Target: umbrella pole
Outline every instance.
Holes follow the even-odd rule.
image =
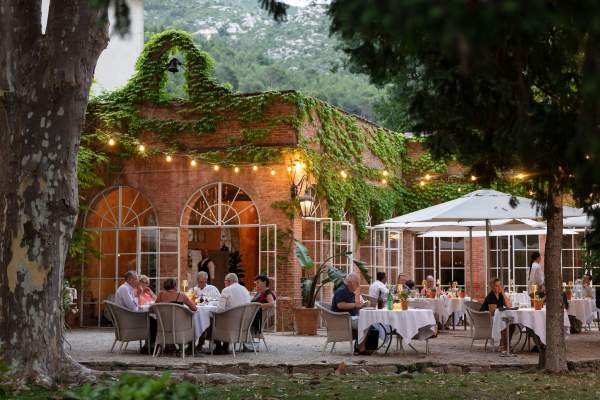
[[[488,283],[489,265],[489,227],[490,221],[486,219],[485,222],[485,248],[484,246],[485,252],[485,286],[484,293],[486,289],[487,290]]]
[[[469,226],[469,244],[470,248],[469,257],[469,265],[470,277],[469,294],[472,298],[473,294],[473,273],[473,238],[472,233],[473,227]]]

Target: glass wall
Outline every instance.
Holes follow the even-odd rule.
[[[465,255],[464,250],[465,242],[465,238],[448,238],[442,237],[438,238],[420,237],[415,237],[414,262],[414,275],[416,284],[419,286],[428,275],[432,275],[436,280],[439,279],[443,288],[455,281],[460,285],[465,285]]]
[[[562,278],[564,283],[573,282],[577,279],[582,277],[584,272],[582,259],[583,235],[563,235],[562,252],[561,262],[562,270]]]

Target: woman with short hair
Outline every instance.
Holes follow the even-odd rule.
[[[149,286],[150,282],[149,281],[149,277],[145,275],[140,275],[139,277],[138,286],[135,290],[135,294],[139,299],[139,305],[151,304],[155,302],[156,296],[152,290]]]

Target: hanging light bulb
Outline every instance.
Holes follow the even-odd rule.
[[[385,185],[387,184],[387,180],[386,179],[382,179],[381,182],[384,186]]]
[[[522,180],[525,178],[525,174],[521,173],[518,173],[516,176],[517,179]]]
[[[292,167],[290,166],[288,166],[287,169],[288,172],[291,172],[292,171]]]
[[[426,174],[425,176],[425,180],[431,180],[431,178],[432,178],[430,174]]]
[[[172,160],[172,156],[171,155],[167,155],[166,157],[166,161],[169,162],[173,161]]]
[[[139,152],[143,153],[145,150],[145,146],[142,144],[141,143],[138,147]]]
[[[113,146],[117,143],[116,142],[113,138],[109,138],[108,143],[109,146]]]
[[[475,180],[476,182],[477,178],[475,175],[471,175],[470,178],[470,180],[474,182]]]
[[[258,166],[257,165],[253,165],[252,170],[256,172],[257,170],[258,172]]]
[[[382,174],[385,178],[386,177],[389,175],[389,172],[386,170],[383,170]]]
[[[273,169],[272,170],[271,168],[270,173],[273,177],[276,173],[277,172]]]
[[[458,190],[459,193],[462,192],[462,188],[459,187]]]
[[[236,173],[239,173],[240,172],[240,168],[236,166],[234,169],[235,174]]]
[[[192,167],[195,167],[197,164],[196,160],[192,159],[190,163]]]
[[[421,187],[425,186],[426,182],[425,184],[425,181],[421,180],[419,183],[419,184]]]
[[[345,170],[341,170],[340,173],[341,177],[344,179],[346,179],[348,176],[347,172]]]
[[[214,171],[219,171],[220,168],[219,165],[214,165],[213,168]]]

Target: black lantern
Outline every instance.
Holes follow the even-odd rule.
[[[179,66],[180,66],[184,65],[176,58],[172,58],[169,62],[166,67],[169,72],[174,73],[180,72],[179,71]]]

